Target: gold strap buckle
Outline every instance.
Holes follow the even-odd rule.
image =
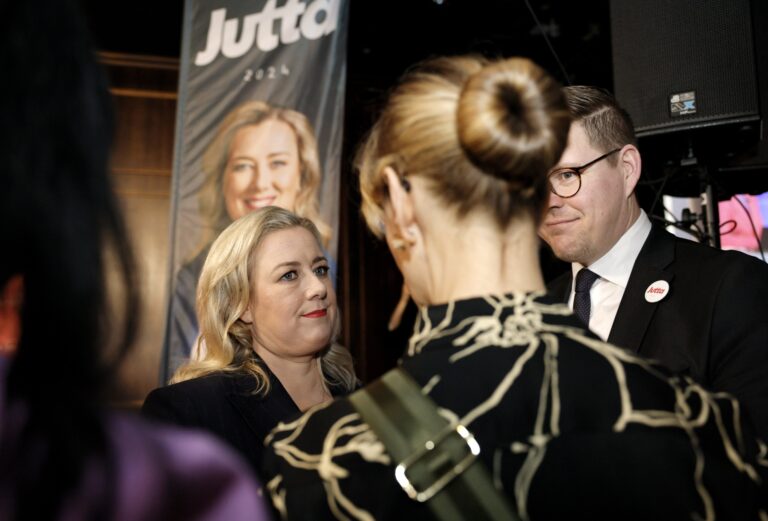
[[[434,438],[425,442],[423,447],[415,452],[398,464],[395,470],[395,476],[402,489],[407,493],[410,498],[420,502],[427,501],[446,486],[472,464],[480,453],[480,447],[473,434],[460,423],[447,428]],[[408,473],[411,468],[418,464],[426,466],[420,474],[426,474],[431,477],[439,473],[442,467],[451,465],[429,484],[414,484],[413,477],[409,477]],[[443,446],[445,441],[455,434],[465,443],[458,446],[463,449],[465,445],[469,452],[453,465],[453,456],[456,449],[448,450]],[[428,481],[425,479],[417,481]]]

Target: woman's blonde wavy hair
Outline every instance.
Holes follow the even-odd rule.
[[[177,370],[170,383],[183,381],[217,372],[244,372],[252,375],[256,381],[255,393],[269,393],[269,378],[253,348],[251,327],[258,327],[258,316],[253,325],[243,322],[240,318],[251,301],[252,276],[257,250],[268,234],[278,231],[298,227],[308,230],[321,245],[321,236],[316,226],[310,219],[302,217],[282,208],[270,206],[245,215],[228,226],[213,243],[202,269],[197,288],[197,311],[201,332],[197,348],[203,355],[202,359],[192,360]],[[319,366],[326,384],[352,390],[357,384],[352,358],[348,350],[334,341],[338,335],[339,323],[337,319],[336,329],[329,345],[319,353]]]
[[[231,221],[222,198],[224,178],[232,144],[237,131],[245,127],[258,125],[269,120],[280,121],[290,126],[296,136],[300,163],[300,188],[293,211],[299,216],[308,218],[316,224],[321,237],[320,243],[327,248],[331,237],[331,227],[320,218],[318,196],[322,175],[316,138],[311,124],[304,114],[290,109],[277,107],[262,101],[250,101],[238,106],[225,117],[212,141],[205,152],[202,161],[202,168],[205,175],[205,183],[199,194],[201,213],[208,219],[216,234],[227,226]]]

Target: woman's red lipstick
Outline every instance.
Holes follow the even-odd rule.
[[[324,317],[328,314],[327,313],[326,309],[319,309],[303,315],[303,317],[310,318],[319,318]]]

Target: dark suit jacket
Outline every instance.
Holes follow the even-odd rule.
[[[147,396],[141,411],[142,415],[153,419],[186,427],[198,428],[214,434],[234,448],[250,463],[255,473],[260,472],[264,438],[278,422],[297,415],[301,412],[278,379],[269,371],[271,387],[269,393],[264,397],[252,394],[255,384],[253,376],[240,373],[216,373],[156,389]],[[334,396],[344,394],[341,388],[331,388]]]
[[[738,398],[751,417],[759,435],[768,440],[768,265],[742,253],[723,251],[673,236],[660,227],[654,226],[635,263],[608,339],[611,343],[658,360],[674,371],[689,375],[710,389],[730,392]],[[644,299],[648,286],[659,280],[666,280],[670,286],[669,294],[658,303],[650,303]],[[548,288],[553,295],[567,301],[571,288],[572,273],[567,273],[552,282]]]

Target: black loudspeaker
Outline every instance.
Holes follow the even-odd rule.
[[[643,155],[645,179],[665,176],[665,192],[674,195],[693,195],[700,190],[700,167],[705,166],[722,199],[730,193],[759,193],[768,190],[768,0],[610,0],[610,9],[613,62],[614,94],[633,119]],[[699,168],[686,171],[686,164]]]
[[[639,137],[716,125],[758,121],[760,117],[760,102],[751,0],[611,0],[610,6],[615,96],[634,119],[636,132]]]

